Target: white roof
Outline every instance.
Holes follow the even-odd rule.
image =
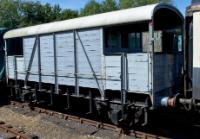
[[[106,26],[118,24],[129,23],[137,22],[142,21],[147,21],[152,20],[155,11],[161,8],[167,8],[179,13],[177,9],[172,6],[164,4],[153,4],[151,5],[150,5],[139,7],[122,10],[116,11],[100,14],[72,19],[63,21],[59,21],[50,23],[44,24],[28,27],[12,30],[8,31],[4,36],[4,39],[19,37],[30,36],[34,35],[45,34],[54,32],[65,31],[70,30],[87,28],[94,27]]]

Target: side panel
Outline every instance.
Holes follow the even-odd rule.
[[[102,58],[102,49],[103,51],[102,44],[102,38],[101,34],[102,29],[89,29],[87,30],[83,30],[77,31],[79,38],[76,34],[77,47],[78,55],[78,69],[79,81],[79,85],[83,87],[98,88],[97,83],[97,82],[94,77],[92,69],[93,69],[98,79],[98,83],[103,91],[103,85],[101,80],[102,78],[102,66],[101,62]],[[86,54],[84,51],[85,48]],[[88,60],[87,58],[88,55]],[[90,65],[91,63],[91,67]]]
[[[147,53],[133,53],[127,55],[128,63],[128,90],[129,92],[142,93],[150,91],[150,84],[151,80],[149,64],[149,54]],[[120,79],[121,73],[121,56],[107,56],[105,57],[106,65],[106,89],[115,90],[121,90],[121,77]]]
[[[144,54],[138,53],[139,54],[135,53],[137,54],[128,54],[128,66],[129,84],[129,91],[134,92],[140,92],[144,93],[145,92],[149,92],[151,89],[151,84],[150,86],[151,80],[151,69],[149,63],[149,54],[147,53],[142,53]]]
[[[200,40],[200,25],[199,27],[200,21],[200,12],[195,12],[193,15],[193,98],[198,99],[200,99],[200,42],[199,44]]]
[[[56,34],[56,40],[57,58],[57,72],[59,77],[58,78],[58,84],[63,85],[69,85],[73,86],[75,85],[74,74],[74,41],[73,32],[71,31],[72,32],[68,32]]]
[[[8,73],[7,71],[9,79],[14,79],[15,75],[14,77],[14,56],[8,56]]]
[[[24,72],[26,75],[26,71],[27,71],[31,56],[31,55],[35,41],[35,37],[30,37],[32,38],[24,38],[23,40],[23,44],[24,60],[24,70],[25,68]],[[38,80],[38,48],[37,46],[36,50],[33,60],[32,66],[30,72],[29,81],[33,81],[38,82],[39,78]],[[25,80],[25,76],[23,79]]]
[[[96,29],[78,30],[76,36],[76,43],[78,59],[77,63],[78,67],[79,86],[81,87],[98,88],[97,83],[100,87],[104,91],[104,81],[102,76],[103,72],[102,59],[103,61],[102,48],[103,41],[102,34],[102,28],[94,28]],[[56,47],[56,52],[58,83],[60,85],[64,85],[75,86],[75,71],[74,48],[74,36],[73,31],[69,31],[55,34]],[[40,48],[41,62],[42,82],[46,83],[55,84],[54,61],[54,46],[53,35],[44,35],[40,37]],[[24,57],[17,57],[18,71],[18,76],[20,80],[25,80],[26,73],[29,64],[35,41],[35,37],[29,37],[27,38],[23,38],[23,47]],[[39,82],[38,71],[38,45],[37,45],[32,64],[28,81],[34,81]],[[8,57],[9,77],[10,79],[14,79],[14,56]],[[98,81],[95,80],[94,73],[98,79]]]
[[[16,60],[17,64],[16,62],[17,66],[17,76],[19,80],[24,80],[25,78],[24,70],[25,72],[24,67],[24,58],[22,57],[16,57]]]
[[[121,73],[121,56],[105,56],[106,70],[106,89],[115,90],[121,90],[121,77],[120,79]]]
[[[46,36],[41,36],[40,39],[40,48],[41,52],[40,50],[41,58],[41,68],[42,78],[42,82],[54,84],[54,56],[53,39],[53,35],[44,35]]]

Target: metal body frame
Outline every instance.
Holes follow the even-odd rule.
[[[40,46],[40,36],[39,35],[37,36],[38,40],[38,74],[39,82],[38,83],[39,87],[39,91],[43,90],[42,89],[42,81],[41,68],[41,59]]]
[[[79,90],[79,81],[78,74],[79,76],[78,65],[78,56],[77,49],[76,34],[76,30],[73,31],[74,43],[74,60],[75,64],[74,62],[75,66],[75,70],[74,68],[75,72],[74,70],[75,78],[75,92],[76,96],[79,96],[80,95]]]
[[[55,80],[55,93],[58,94],[59,92],[58,78],[57,71],[57,55],[56,42],[56,37],[54,32],[53,36],[53,40],[54,52],[54,74],[55,78],[54,76]]]
[[[149,42],[151,49],[150,53],[149,51],[150,55],[150,62],[151,68],[150,66],[151,70],[151,87],[149,88],[153,89],[151,91],[151,95],[150,95],[153,106],[153,108],[155,104],[154,103],[155,99],[154,84],[154,26],[153,22],[154,24],[153,20],[149,22]]]

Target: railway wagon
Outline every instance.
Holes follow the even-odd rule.
[[[196,108],[196,110],[199,110],[200,104],[200,85],[199,87],[200,81],[200,55],[199,51],[200,47],[200,25],[199,27],[200,19],[200,1],[198,0],[193,0],[191,5],[187,7],[186,11],[185,26],[186,33],[185,34],[185,70],[184,97],[188,99],[180,101],[184,104],[189,104],[188,110],[189,109]]]
[[[91,112],[94,106],[99,111],[110,118],[113,123],[117,123],[128,120],[132,123],[140,122],[141,123],[146,123],[148,114],[147,110],[152,110],[162,106],[173,106],[174,102],[170,98],[181,90],[183,61],[183,18],[181,14],[175,7],[164,4],[155,4],[151,5],[134,8],[72,19],[12,30],[7,32],[4,36],[6,47],[6,73],[7,81],[10,86],[14,86],[16,94],[20,90],[19,96],[23,96],[31,93],[35,83],[37,86],[37,95],[44,93],[51,88],[50,98],[52,104],[54,99],[52,97],[56,95],[67,95],[66,103],[70,104],[70,98],[85,99],[89,100],[89,109]],[[75,105],[82,106],[78,101]]]

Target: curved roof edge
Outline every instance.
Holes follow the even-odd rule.
[[[36,35],[45,34],[54,32],[65,31],[70,30],[87,28],[94,27],[106,26],[118,24],[129,23],[152,20],[153,16],[155,12],[156,11],[161,8],[166,8],[170,9],[174,11],[181,16],[183,15],[174,7],[170,5],[164,4],[160,4],[156,3],[158,4],[153,4],[139,7],[122,10],[105,13],[94,15],[72,19],[43,24],[39,25],[22,28],[11,30],[6,33],[5,32],[4,39],[19,37],[22,37]]]

